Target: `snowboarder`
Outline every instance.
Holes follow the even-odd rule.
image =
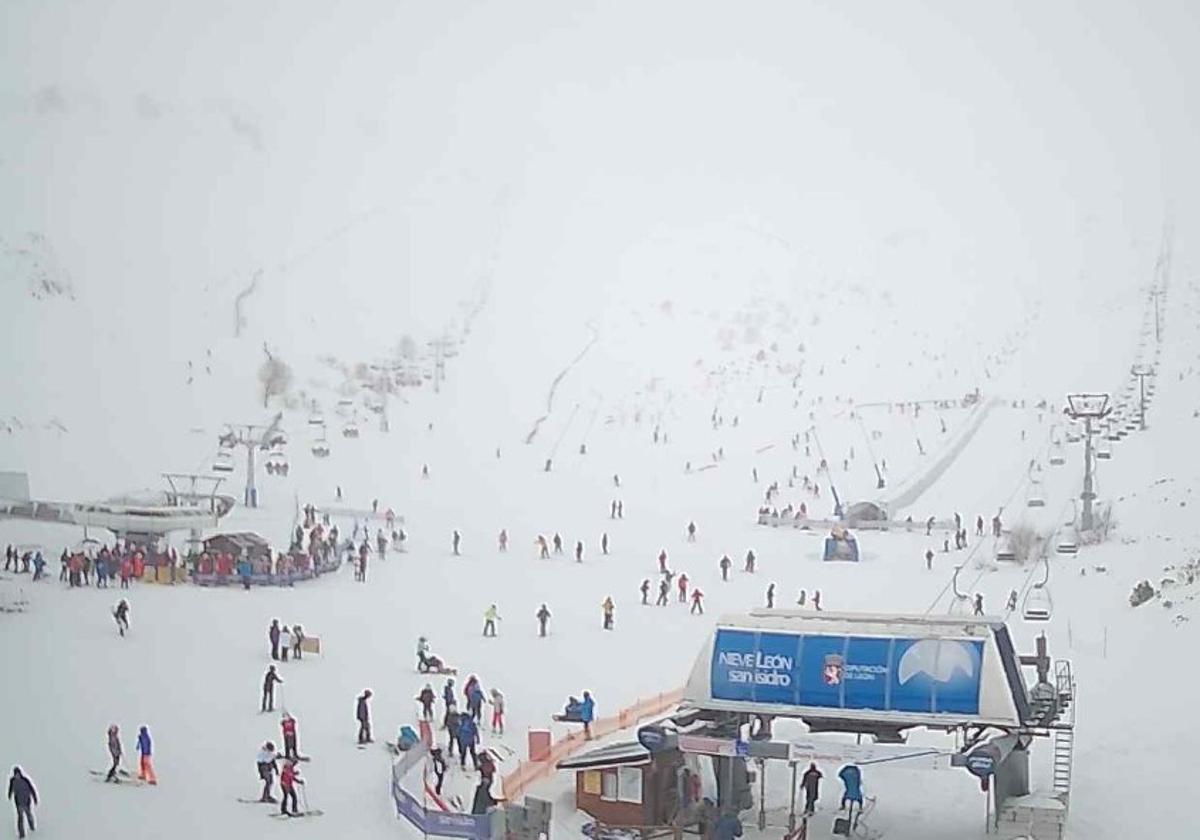
[[[585,738],[590,740],[592,738],[590,725],[594,717],[594,701],[589,691],[583,691],[583,699],[580,708],[580,721],[583,723]]]
[[[602,602],[603,618],[603,629],[608,630],[613,630],[613,617],[615,605],[610,595]]]
[[[690,521],[687,527],[687,538],[688,542],[695,542],[696,536],[696,526],[694,521]]]
[[[147,727],[143,725],[139,729],[137,744],[139,756],[139,767],[138,778],[151,785],[156,785],[157,781],[152,762],[152,741]]]
[[[484,614],[485,622],[483,632],[483,637],[496,637],[496,622],[502,618],[498,615],[498,610],[495,604],[491,604]]]
[[[129,627],[129,623],[128,619],[129,607],[128,603],[125,599],[121,599],[113,611],[113,615],[119,630],[119,635],[123,638]]]
[[[719,562],[719,566],[723,581],[728,582],[730,569],[732,564],[730,559],[727,554],[724,554]]]
[[[658,597],[656,601],[656,605],[661,606],[666,606],[668,602],[669,582],[664,578],[660,583]]]
[[[452,536],[452,551],[455,556],[460,556],[460,550],[461,534],[455,529]]]
[[[297,738],[297,726],[295,718],[289,714],[285,712],[282,716],[280,724],[283,736],[284,750],[284,757],[290,760],[299,760],[300,758],[298,751]]]
[[[466,758],[469,751],[474,768],[478,769],[479,763],[476,748],[479,739],[477,726],[471,715],[461,715],[457,732],[457,738],[460,756],[460,768],[465,769]]]
[[[748,550],[745,561],[744,570],[745,572],[754,573],[755,569],[756,556],[753,550]]]
[[[256,764],[259,776],[263,783],[263,790],[259,801],[273,803],[277,801],[271,794],[271,788],[274,776],[279,770],[277,762],[279,757],[275,750],[273,743],[267,741],[256,755]]]
[[[502,529],[499,534],[498,540],[499,550],[502,553],[507,552],[508,540],[507,530]]]
[[[358,744],[361,745],[374,742],[371,736],[371,728],[368,701],[372,697],[372,693],[370,689],[366,689],[357,699],[356,710],[356,716],[359,726],[357,737]]]
[[[502,692],[496,688],[491,688],[489,692],[490,698],[489,702],[492,706],[491,726],[491,730],[493,734],[503,735],[504,731],[505,698]]]
[[[279,635],[280,645],[280,659],[284,662],[288,661],[289,652],[292,647],[292,641],[291,632],[288,626],[285,624],[281,626]]]
[[[687,603],[687,590],[689,579],[685,572],[679,576],[677,581],[678,597],[678,601],[681,603]]]
[[[805,795],[804,815],[813,816],[815,812],[815,807],[819,794],[819,785],[822,775],[814,763],[810,763],[810,767],[804,773],[802,779],[802,785]]]
[[[280,802],[281,806],[281,814],[289,816],[300,816],[297,803],[296,786],[306,784],[299,774],[299,769],[295,760],[288,760],[285,764],[280,779],[282,793]],[[289,813],[288,806],[289,799],[292,807]]]
[[[584,547],[582,541],[577,541],[575,548],[575,558],[577,563],[582,563],[582,559]]]
[[[773,608],[774,602],[775,590],[776,586],[773,581],[769,586],[766,592],[766,607],[769,609]]]
[[[608,536],[606,532],[603,532],[601,539],[601,547],[603,556],[608,554]]]
[[[983,597],[981,593],[977,593],[974,597],[974,604],[973,609],[975,617],[984,615],[984,608]]]
[[[107,731],[107,745],[110,756],[112,759],[112,764],[105,778],[105,782],[118,782],[120,781],[117,775],[122,755],[122,749],[119,736],[119,727],[115,724],[111,724]]]
[[[262,691],[261,712],[274,712],[274,685],[277,683],[282,684],[283,680],[277,675],[275,665],[270,665],[264,677]]]
[[[648,599],[650,588],[650,580],[648,579],[644,579],[640,587],[640,591],[642,596],[641,605],[649,605]]]
[[[932,570],[932,562],[934,557],[934,553],[931,548],[927,548],[925,555],[927,570]]]
[[[692,591],[691,600],[691,605],[690,614],[703,614],[704,610],[702,604],[703,593],[697,588]]]
[[[539,625],[539,637],[546,637],[547,633],[547,623],[551,615],[545,603],[542,603],[536,615]]]
[[[422,709],[421,714],[423,719],[428,720],[433,720],[433,708],[435,701],[435,695],[430,684],[428,682],[415,699],[421,704]]]
[[[7,797],[14,802],[17,818],[17,829],[19,838],[25,838],[25,828],[26,822],[31,832],[36,830],[32,809],[33,805],[38,803],[37,793],[32,783],[23,773],[20,767],[14,767],[8,786]]]

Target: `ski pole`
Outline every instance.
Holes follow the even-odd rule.
[[[306,785],[300,785],[301,793],[301,797],[304,803],[304,808],[306,813],[311,811],[307,797],[307,789]]]

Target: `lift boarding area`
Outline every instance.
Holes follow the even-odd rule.
[[[910,770],[959,770],[977,778],[985,798],[986,834],[1003,838],[1062,838],[1069,802],[1076,684],[1068,660],[1050,660],[1044,635],[1032,654],[1019,655],[1003,618],[799,612],[758,610],[722,618],[695,661],[678,714],[639,730],[639,742],[651,753],[677,749],[686,758],[710,757],[718,793],[718,809],[744,811],[754,807],[754,787],[758,787],[758,828],[766,828],[768,809],[766,779],[770,762],[786,762],[792,790],[787,836],[798,840],[820,831],[819,836],[873,836],[861,823],[863,802],[836,816],[830,829],[795,811],[797,775],[813,761],[825,767],[901,765]],[[1029,760],[1038,739],[1053,743],[1053,792],[1033,797]],[[908,744],[909,733],[922,729],[955,735],[944,747]],[[804,723],[806,733],[776,739],[774,721],[791,718]]]

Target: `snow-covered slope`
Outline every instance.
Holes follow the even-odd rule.
[[[862,564],[822,564],[818,536],[753,524],[767,485],[781,483],[780,504],[807,498],[786,484],[794,469],[856,500],[876,496],[873,461],[887,461],[889,483],[926,471],[968,416],[961,408],[900,414],[896,402],[958,399],[976,388],[999,403],[961,456],[908,510],[915,519],[984,516],[1056,526],[1077,494],[1082,453],[1053,468],[1045,458],[1065,392],[1121,389],[1131,364],[1153,357],[1149,292],[1165,223],[1175,230],[1161,364],[1149,428],[1117,443],[1098,480],[1118,522],[1112,542],[1051,563],[1056,612],[1048,626],[1012,625],[1023,648],[1045,628],[1054,654],[1074,659],[1081,687],[1071,837],[1135,837],[1146,815],[1124,803],[1155,800],[1161,836],[1188,836],[1182,755],[1188,755],[1192,589],[1131,610],[1129,587],[1190,559],[1197,535],[1188,511],[1200,477],[1186,457],[1200,400],[1194,211],[1195,21],[1184,9],[1041,10],[1035,26],[1015,12],[947,7],[860,10],[777,4],[735,11],[718,4],[532,3],[517,7],[280,6],[178,9],[128,0],[93,7],[15,0],[0,10],[0,466],[29,473],[34,497],[83,501],[159,485],[161,471],[209,471],[223,425],[284,414],[291,473],[258,477],[262,508],[235,510],[223,527],[255,529],[282,545],[303,502],[391,506],[405,518],[410,550],[373,563],[365,587],[342,575],[288,590],[224,591],[135,586],[132,635],[116,639],[109,612],[117,593],[0,577],[0,604],[24,594],[27,612],[1,615],[0,760],[23,765],[42,792],[39,836],[406,836],[388,801],[386,753],[353,747],[353,697],[370,685],[381,737],[414,718],[414,641],[422,633],[458,668],[506,691],[512,747],[572,694],[591,688],[603,713],[681,683],[717,614],[757,606],[772,581],[782,605],[820,588],[827,608],[882,611],[946,610],[951,569],[995,611],[1035,573],[993,564],[990,538],[948,557],[922,532],[862,536]],[[256,710],[270,618],[301,623],[326,646],[323,657],[284,666],[284,700],[299,722],[311,803],[327,815],[283,828],[235,798],[255,793],[253,753],[279,726]],[[968,775],[882,772],[868,780],[889,838],[980,837],[982,802]],[[91,785],[107,724],[152,727],[161,784],[155,790]],[[438,393],[429,379],[392,395],[384,434],[346,373],[414,349],[413,370],[433,375],[432,340],[455,339]],[[706,615],[640,607],[638,589],[662,548],[707,596]],[[43,544],[53,557],[82,535],[68,528],[0,520],[0,543]],[[258,377],[265,350],[292,366],[292,391],[264,408]],[[358,400],[362,437],[343,439],[334,406],[344,392]],[[721,582],[717,560],[757,552],[760,571]],[[330,458],[312,458],[312,400],[329,420]],[[1026,508],[1030,459],[1043,464],[1045,508]],[[567,557],[536,560],[534,537],[560,533]],[[504,618],[497,640],[480,638],[482,611],[495,602]],[[818,477],[819,452],[790,442],[813,428],[833,469]],[[599,604],[609,594],[617,601],[616,632],[601,631]],[[549,639],[538,639],[533,614],[542,602],[554,612]],[[463,557],[449,554],[452,530],[463,533]]]

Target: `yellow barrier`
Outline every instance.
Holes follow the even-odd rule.
[[[538,761],[521,761],[513,772],[503,777],[502,787],[504,798],[510,802],[521,796],[529,786],[552,773],[558,762],[575,753],[589,742],[582,731],[576,731],[552,743],[545,759]],[[641,700],[619,711],[617,715],[599,719],[592,723],[592,739],[600,738],[631,726],[645,718],[663,713],[680,703],[683,696],[683,688]]]

